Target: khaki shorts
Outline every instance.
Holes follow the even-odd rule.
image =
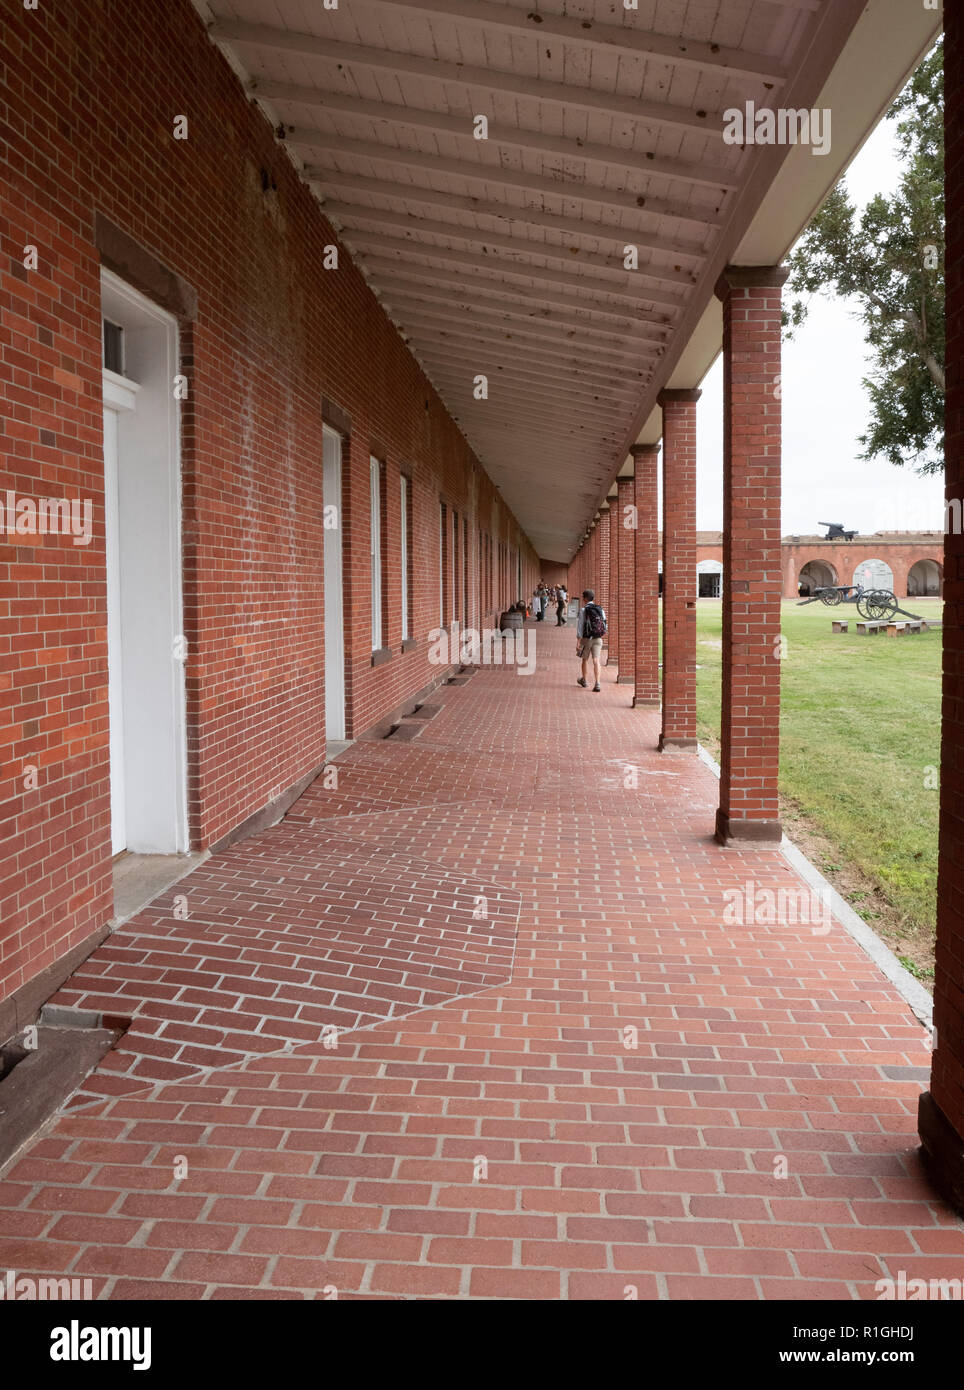
[[[595,638],[585,637],[581,639],[581,648],[580,655],[582,659],[600,659],[604,640],[600,637]]]

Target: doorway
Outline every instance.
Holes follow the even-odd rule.
[[[188,851],[185,667],[186,652],[182,611],[179,416],[173,388],[178,368],[177,321],[106,270],[102,276],[105,516],[111,836],[112,854],[173,855]]]
[[[344,637],[342,509],[342,436],[329,426],[323,426],[323,469],[324,551],[323,561],[325,637],[324,652],[326,739],[328,743],[346,740],[345,664]]]

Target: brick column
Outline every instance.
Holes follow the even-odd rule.
[[[964,958],[964,536],[960,522],[964,503],[964,172],[964,11],[960,5],[946,6],[944,55],[946,115],[945,120],[947,230],[946,263],[946,422],[945,455],[947,518],[944,541],[943,696],[935,986],[934,991],[934,1052],[929,1091],[920,1097],[918,1119],[924,1166],[939,1192],[959,1213],[964,1214],[964,982],[961,963]]]
[[[597,589],[597,600],[609,616],[611,587],[610,578],[610,508],[604,505],[597,528],[598,533],[599,559],[598,565],[599,573],[599,581]],[[604,652],[609,644],[609,629],[603,640]]]
[[[659,706],[659,604],[658,581],[658,460],[660,444],[634,444],[630,449],[634,462],[634,502],[637,522],[634,534],[634,571],[635,681],[634,708]]]
[[[617,481],[617,514],[618,588],[613,600],[613,607],[618,610],[616,645],[618,671],[617,684],[635,684],[635,533],[632,527],[630,509],[634,504],[634,478],[621,476]]]
[[[723,664],[721,742],[721,800],[716,823],[717,840],[725,844],[738,840],[779,840],[782,835],[778,804],[780,665],[777,653],[782,587],[781,521],[781,406],[777,390],[781,356],[781,288],[789,272],[781,267],[728,267],[718,281],[717,292],[723,303],[724,386],[723,533]]]
[[[662,726],[659,741],[660,751],[676,751],[696,748],[696,599],[698,591],[696,533],[696,404],[701,394],[699,390],[665,390],[658,396],[663,416],[663,609]]]
[[[609,518],[609,604],[607,609],[608,627],[607,637],[608,645],[607,665],[617,666],[618,650],[618,602],[617,598],[619,586],[618,561],[619,553],[619,511],[617,498],[612,498],[610,503]]]

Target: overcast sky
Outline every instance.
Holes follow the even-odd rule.
[[[861,380],[870,370],[861,326],[843,300],[821,296],[813,297],[807,322],[783,348],[783,472],[782,533],[818,534],[820,521],[834,521],[865,534],[884,529],[943,529],[943,480],[940,475],[922,478],[909,468],[894,468],[882,460],[860,461],[858,437],[868,426],[868,400]],[[703,395],[698,405],[698,529],[722,529],[722,359],[718,359],[703,383]],[[898,171],[889,122],[883,120],[849,169],[846,182],[852,199],[862,206],[877,191],[888,191],[896,186]]]

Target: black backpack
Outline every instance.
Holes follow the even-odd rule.
[[[607,627],[602,609],[596,603],[588,603],[585,608],[584,617],[584,635],[591,639],[597,639],[606,635]]]

